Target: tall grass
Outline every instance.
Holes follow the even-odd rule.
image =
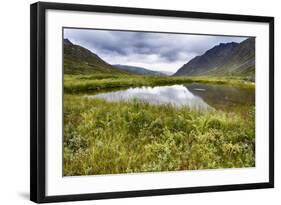
[[[77,94],[64,94],[64,176],[124,173],[155,171],[211,169],[217,168],[250,167],[255,166],[255,114],[253,106],[245,110],[241,108],[241,113],[238,108],[235,113],[219,111],[202,112],[185,107],[177,108],[170,105],[153,105],[135,100],[131,102],[109,102],[99,99],[89,99]]]

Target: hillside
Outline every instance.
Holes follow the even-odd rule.
[[[111,65],[121,70],[129,72],[136,74],[145,75],[162,76],[163,76],[167,75],[161,72],[149,70],[150,69],[135,66],[123,65],[118,64],[114,65]]]
[[[67,39],[64,39],[63,46],[64,44],[64,73],[67,74],[121,74],[128,74],[127,72],[123,71],[120,70],[114,67],[107,63],[103,60],[100,57],[89,50],[81,46],[77,45],[74,44]]]
[[[222,43],[214,47],[207,51],[202,55],[196,57],[192,59],[186,64],[181,67],[174,75],[176,76],[189,75],[187,76],[210,75],[233,75],[254,76],[255,70],[255,38],[249,38],[239,44],[234,42],[230,43]]]

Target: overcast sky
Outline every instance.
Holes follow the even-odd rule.
[[[162,71],[175,72],[184,64],[194,57],[202,54],[207,50],[221,43],[234,42],[240,42],[246,39],[241,37],[212,36],[204,35],[175,34],[140,32],[116,31],[81,29],[64,29],[64,38],[68,38],[72,43],[80,45],[90,50],[107,62],[111,64],[120,64],[144,67],[153,70]]]

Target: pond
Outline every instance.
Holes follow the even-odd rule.
[[[189,84],[185,85],[176,85],[162,86],[148,87],[146,86],[126,89],[117,91],[107,92],[86,96],[89,98],[95,98],[104,99],[111,102],[126,101],[130,101],[134,99],[140,100],[146,102],[153,104],[170,104],[177,107],[187,106],[188,107],[201,110],[220,109],[228,109],[232,107],[239,106],[251,106],[255,104],[255,93],[254,89],[248,89],[230,86],[222,85],[198,84]]]

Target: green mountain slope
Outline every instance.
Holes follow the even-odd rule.
[[[203,55],[196,57],[192,59],[186,64],[181,67],[174,75],[177,76],[188,75],[188,76],[211,75],[233,75],[254,76],[255,70],[255,38],[249,38],[244,41],[240,43],[222,43],[205,52]]]
[[[81,46],[71,43],[68,39],[64,39],[64,73],[67,74],[128,74],[127,72],[123,71],[120,70],[112,66],[101,59],[100,57],[93,53],[89,50]]]
[[[229,74],[244,75],[251,76],[255,74],[255,38],[250,38],[240,43],[239,46],[234,52],[226,64],[225,64],[216,72],[224,74]]]

